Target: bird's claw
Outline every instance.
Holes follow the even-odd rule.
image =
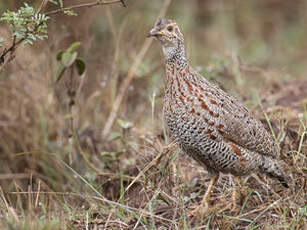
[[[205,202],[195,207],[190,211],[189,212],[189,216],[193,216],[196,217],[194,216],[202,217],[209,213],[210,212],[209,207],[209,206],[208,202]]]

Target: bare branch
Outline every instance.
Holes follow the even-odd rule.
[[[42,0],[41,4],[38,10],[37,9],[37,13],[40,13],[46,6],[49,1],[50,0]]]
[[[127,6],[123,0],[112,0],[114,1],[102,2],[98,1],[89,3],[80,4],[66,7],[50,11],[43,13],[48,16],[51,15],[57,14],[62,12],[68,10],[76,9],[86,7],[88,8],[98,6],[104,5],[108,5],[117,3],[121,3],[125,8]]]

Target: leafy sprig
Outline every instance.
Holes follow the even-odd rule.
[[[40,8],[36,11],[32,6],[30,6],[26,3],[16,12],[11,11],[7,10],[0,18],[0,22],[7,23],[12,33],[12,36],[9,44],[5,46],[7,39],[0,37],[0,47],[2,51],[0,55],[0,72],[8,62],[14,59],[15,55],[15,51],[19,45],[24,44],[33,44],[37,40],[43,40],[48,38],[47,31],[47,22],[50,16],[60,13],[63,13],[70,16],[77,15],[73,10],[75,9],[84,8],[121,3],[123,7],[127,7],[124,0],[111,0],[107,1],[103,0],[98,0],[91,2],[73,5],[64,7],[63,0],[42,0]],[[48,3],[51,3],[60,7],[57,9],[41,13]]]
[[[4,12],[0,20],[0,21],[8,24],[13,36],[15,43],[31,44],[38,39],[42,40],[48,38],[47,31],[47,21],[49,17],[43,14],[37,14],[34,8],[30,6],[26,3],[24,3],[24,6],[20,8],[17,12],[9,11]]]

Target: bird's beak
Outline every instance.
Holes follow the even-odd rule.
[[[163,35],[162,34],[157,28],[154,28],[149,32],[148,37],[154,37],[159,35]]]

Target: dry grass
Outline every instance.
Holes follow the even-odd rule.
[[[287,172],[292,178],[292,188],[286,191],[280,184],[261,175],[252,175],[241,180],[239,207],[239,213],[214,210],[203,218],[191,217],[189,211],[200,202],[208,184],[209,176],[200,166],[169,143],[162,125],[163,81],[163,69],[159,44],[153,43],[145,54],[123,93],[121,88],[146,39],[147,34],[160,10],[162,1],[151,3],[140,1],[128,1],[128,10],[118,7],[90,9],[73,18],[58,16],[50,24],[49,40],[38,44],[34,47],[24,47],[18,50],[16,59],[0,75],[0,160],[0,229],[230,229],[272,229],[303,230],[307,228],[306,222],[307,210],[306,201],[307,109],[306,24],[307,20],[305,12],[307,5],[305,1],[292,2],[273,0],[256,3],[252,1],[176,1],[171,4],[167,14],[181,25],[186,38],[187,52],[193,66],[206,76],[219,84],[227,91],[238,96],[273,133],[281,149],[280,156],[287,164]],[[57,51],[68,47],[74,41],[82,41],[80,56],[87,62],[87,73],[84,79],[74,77],[73,86],[66,85],[65,78],[56,86],[54,76],[57,66],[55,58]],[[234,184],[228,175],[223,175],[213,193],[212,205],[219,205],[229,201]],[[103,131],[117,96],[124,94],[114,124],[109,130],[109,136],[105,137]],[[68,87],[75,87],[77,93],[70,117],[67,93]],[[0,32],[2,36],[7,33],[6,28],[1,25]],[[13,8],[16,1],[11,1],[9,7]],[[69,123],[73,118],[74,131]],[[65,20],[65,26],[56,23]]]

